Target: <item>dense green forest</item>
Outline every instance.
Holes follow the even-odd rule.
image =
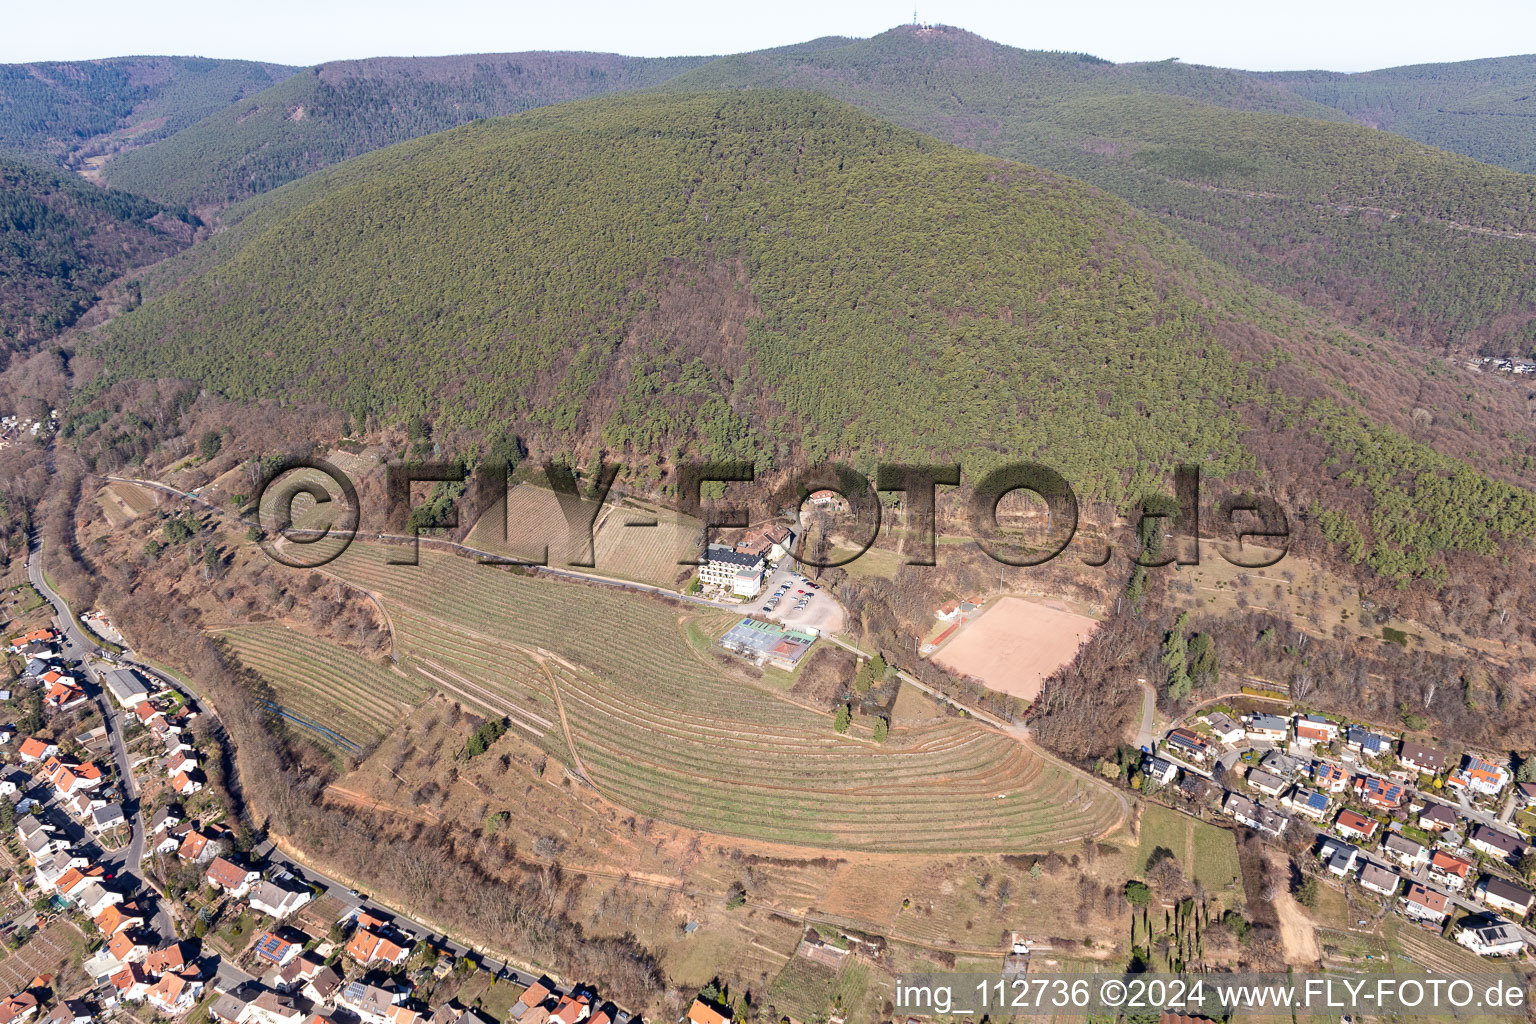
[[[183,249],[191,243],[193,219],[183,210],[172,211],[159,204],[125,192],[98,188],[63,172],[56,172],[0,157],[0,348],[10,350],[51,337],[74,322],[96,300],[96,289],[126,271]]]
[[[173,134],[249,94],[266,88],[294,73],[292,68],[252,61],[180,57],[123,57],[99,60],[0,65],[0,152],[61,163],[78,163],[83,156],[109,151],[124,145],[142,145]]]
[[[1034,458],[1061,469],[1085,497],[1121,503],[1163,480],[1175,462],[1199,462],[1210,476],[1250,480],[1260,460],[1285,479],[1263,481],[1335,512],[1324,528],[1361,560],[1390,578],[1444,578],[1447,553],[1483,552],[1536,531],[1532,497],[1368,418],[1296,355],[1345,343],[1310,326],[1300,308],[1226,274],[1162,226],[1115,198],[1057,175],[944,145],[813,94],[757,90],[699,94],[647,94],[575,103],[462,127],[360,158],[292,184],[230,214],[241,221],[185,284],[111,324],[88,347],[120,376],[185,378],[240,399],[279,396],[330,403],[361,420],[428,418],[437,437],[489,436],[513,428],[537,450],[586,454],[601,448],[641,467],[685,455],[750,459],[764,469],[834,456],[911,461],[957,457],[974,473],[1007,459]]]
[[[116,186],[177,204],[226,203],[249,197],[356,155],[471,121],[599,94],[643,88],[702,63],[709,58],[633,59],[610,54],[528,53],[419,58],[382,58],[331,63],[310,69],[208,117],[165,142],[116,157],[107,167],[108,180]]]
[[[1525,55],[1458,62],[1407,66],[1354,74],[1320,71],[1266,73],[1254,77],[1278,84],[1297,95],[1337,109],[1362,124],[1380,128],[1514,170],[1536,174],[1536,57]]]
[[[804,87],[839,97],[893,122],[982,151],[1042,166],[1092,182],[1157,215],[1213,258],[1348,323],[1433,348],[1458,346],[1502,354],[1536,352],[1536,179],[1342,121],[1342,114],[1247,73],[1167,62],[1116,66],[1087,56],[1015,50],[956,29],[901,27],[879,36],[809,53],[770,51],[721,59],[673,79],[668,88]]]
[[[1356,124],[1377,109],[1348,97],[1377,95],[1361,82],[1383,81],[1404,115],[1474,88],[1517,90],[1525,70],[1520,59],[1403,69],[1364,76],[1261,75],[1170,61],[1118,65],[1084,54],[1020,50],[952,28],[903,26],[869,39],[824,38],[793,46],[715,59],[640,60],[606,55],[536,53],[338,62],[307,71],[216,113],[160,143],[116,157],[105,170],[112,184],[171,203],[234,203],[355,155],[471,120],[595,94],[639,89],[800,88],[835,96],[895,123],[974,149],[1089,180],[1156,215],[1213,259],[1345,323],[1437,352],[1536,355],[1536,179]],[[1527,122],[1505,118],[1516,136]]]

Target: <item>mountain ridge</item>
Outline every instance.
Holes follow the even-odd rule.
[[[1493,554],[1504,541],[1536,533],[1536,495],[1488,478],[1380,421],[1401,399],[1355,397],[1332,382],[1341,370],[1372,366],[1368,343],[1232,276],[1124,201],[1066,177],[937,142],[811,92],[647,92],[571,103],[463,126],[362,157],[281,188],[253,205],[221,259],[99,333],[86,350],[118,374],[189,379],[240,401],[277,396],[345,408],[353,422],[421,416],[450,449],[475,449],[494,431],[515,430],[534,450],[575,459],[600,449],[632,461],[640,487],[667,488],[679,453],[754,461],[764,473],[802,461],[955,458],[980,471],[1004,458],[1039,458],[1065,472],[1085,499],[1120,506],[1185,461],[1241,483],[1268,464],[1295,507],[1329,509],[1317,527],[1389,579],[1445,578],[1447,557]],[[1530,436],[1494,418],[1464,443],[1530,448]],[[1434,409],[1433,370],[1403,370]]]

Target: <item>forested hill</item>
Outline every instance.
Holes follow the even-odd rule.
[[[0,65],[0,152],[78,167],[88,157],[130,146],[144,145],[170,135],[249,94],[263,90],[292,74],[297,69],[252,61],[165,56],[147,56],[96,60]]]
[[[1320,71],[1266,73],[1255,77],[1280,85],[1297,95],[1340,110],[1359,123],[1383,129],[1524,173],[1536,173],[1536,54],[1459,62],[1407,66],[1354,74]]]
[[[356,419],[423,417],[449,451],[513,430],[542,454],[617,455],[655,486],[678,454],[752,460],[764,469],[834,456],[911,461],[958,458],[974,473],[1007,459],[1034,458],[1061,469],[1085,497],[1121,502],[1181,462],[1199,462],[1209,475],[1256,482],[1300,509],[1327,509],[1326,533],[1389,578],[1445,577],[1449,558],[1489,554],[1536,531],[1532,493],[1490,480],[1392,427],[1406,391],[1436,410],[1432,384],[1382,351],[1352,363],[1360,338],[1309,324],[1298,308],[1218,269],[1148,216],[1079,181],[939,143],[815,94],[756,90],[698,94],[647,93],[573,103],[465,126],[355,159],[272,193],[229,234],[216,259],[172,292],[108,324],[87,347],[117,376],[185,378],[243,400],[269,396],[334,403]],[[1443,449],[1463,425],[1479,450],[1530,447],[1528,430],[1479,406],[1422,428]],[[1328,379],[1357,365],[1403,373],[1373,422],[1349,395],[1369,381]]]
[[[52,336],[73,323],[96,299],[96,290],[117,276],[187,247],[192,242],[193,228],[184,211],[172,211],[141,197],[90,185],[71,175],[0,157],[0,349],[6,352]]]
[[[1089,55],[1015,49],[955,28],[902,26],[868,39],[829,38],[731,57],[646,60],[598,54],[533,53],[339,62],[308,70],[151,146],[116,157],[105,168],[111,184],[172,203],[225,205],[353,156],[471,120],[592,95],[641,89],[800,88],[835,96],[896,123],[970,148],[1051,169],[1098,184],[1159,217],[1218,261],[1327,315],[1432,351],[1450,354],[1536,355],[1536,180],[1349,121],[1375,117],[1329,76],[1268,76],[1170,61],[1117,65]],[[1449,66],[1451,78],[1515,94],[1523,65],[1518,59]],[[1505,121],[1516,136],[1526,126]],[[1351,84],[1373,76],[1342,76]],[[1436,80],[1427,70],[1415,82]]]
[[[607,54],[542,52],[342,61],[310,68],[276,86],[211,115],[162,143],[115,158],[105,169],[110,184],[164,201],[195,206],[236,202],[359,154],[482,118],[509,114],[549,104],[652,85],[712,59],[687,57],[648,59]]]
[[[1530,352],[1536,348],[1536,179],[1342,120],[1342,114],[1249,74],[1180,64],[1111,65],[1088,56],[1017,51],[955,28],[904,28],[810,53],[771,51],[725,58],[673,79],[667,89],[805,87],[843,99],[888,120],[968,147],[1056,170],[1095,183],[1160,217],[1213,258],[1273,289],[1301,300],[1331,316],[1438,351]]]

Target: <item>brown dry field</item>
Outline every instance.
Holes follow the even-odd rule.
[[[1099,625],[1092,618],[1016,597],[1003,597],[987,608],[934,654],[931,660],[954,673],[978,679],[989,688],[1032,702],[1039,694],[1043,680],[1068,663]]]

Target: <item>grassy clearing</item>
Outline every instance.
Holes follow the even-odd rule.
[[[1171,850],[1187,875],[1202,882],[1208,890],[1221,890],[1241,876],[1234,835],[1230,832],[1159,805],[1149,803],[1144,805],[1141,822],[1139,853],[1135,862],[1138,872],[1144,872],[1154,851],[1161,847]]]
[[[418,666],[451,666],[463,678],[515,709],[557,723],[551,697],[558,691],[581,762],[602,794],[635,812],[720,834],[850,850],[928,852],[1041,850],[1104,831],[1115,822],[1120,807],[1108,789],[1032,754],[1012,739],[957,718],[874,744],[835,734],[830,717],[786,702],[767,690],[726,678],[711,658],[692,648],[686,626],[692,614],[667,603],[600,588],[536,579],[423,550],[419,567],[389,566],[377,546],[356,544],[331,566],[339,575],[380,595],[391,613],[401,651]]]
[[[339,743],[316,731],[321,740],[340,746],[369,746],[392,728],[409,708],[421,703],[432,691],[425,685],[339,647],[275,624],[257,624],[225,630],[218,634],[230,644],[242,662],[265,679],[275,691],[283,709],[335,732],[348,743]]]
[[[593,521],[593,573],[674,589],[689,570],[678,561],[696,552],[703,524],[638,499],[627,498],[605,504]],[[509,493],[505,515],[505,534],[503,538],[501,510],[492,509],[476,523],[464,541],[469,547],[538,562],[547,556],[548,564],[559,566],[586,554],[583,546],[573,545],[564,514],[553,491],[527,483],[516,485]],[[632,525],[655,521],[655,525]]]

